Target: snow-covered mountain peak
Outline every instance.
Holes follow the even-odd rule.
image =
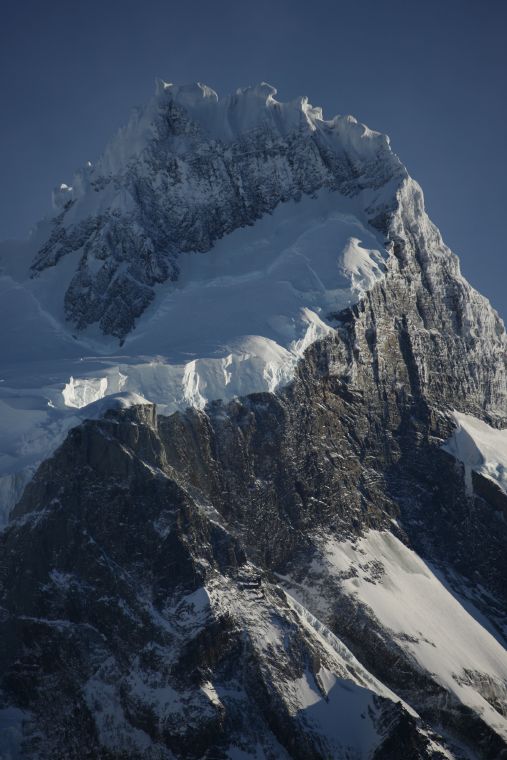
[[[357,198],[353,212],[362,225],[397,204],[396,193],[408,174],[390,148],[388,139],[347,116],[324,120],[321,108],[314,108],[304,96],[288,102],[277,101],[275,88],[265,82],[220,98],[213,89],[200,83],[176,85],[158,81],[156,93],[145,107],[134,111],[127,125],[119,130],[95,165],[89,163],[76,173],[71,183],[63,183],[52,193],[55,212],[49,228],[39,228],[38,250],[31,266],[35,276],[77,251],[79,259],[74,276],[65,286],[65,316],[80,332],[97,323],[101,332],[124,339],[155,296],[157,284],[178,280],[182,253],[210,251],[218,240],[239,228],[253,224],[281,204],[325,189],[336,193],[336,197]]]
[[[184,108],[190,117],[198,122],[203,131],[218,139],[231,140],[241,134],[260,127],[272,127],[284,134],[294,129],[306,128],[312,131],[321,127],[340,130],[342,140],[346,129],[368,141],[374,141],[379,148],[389,144],[388,137],[367,127],[351,115],[337,115],[325,120],[322,108],[311,104],[307,96],[300,96],[287,102],[276,99],[277,88],[266,82],[243,88],[238,88],[234,94],[220,97],[211,87],[199,82],[182,85],[177,85],[157,79],[155,98],[147,107],[146,112],[152,114],[157,106],[163,108],[170,102]],[[367,149],[366,141],[363,148]]]
[[[204,142],[216,140],[228,145],[260,129],[279,138],[284,138],[295,132],[312,133],[318,130],[326,141],[328,149],[336,153],[351,153],[351,160],[366,159],[378,154],[394,167],[401,169],[400,161],[390,151],[388,137],[367,127],[352,116],[335,116],[326,120],[320,107],[313,106],[305,95],[286,102],[276,99],[277,89],[266,82],[238,89],[232,95],[220,96],[210,87],[199,82],[177,85],[158,78],[154,96],[144,107],[135,109],[127,125],[119,130],[97,163],[93,173],[94,178],[118,174],[127,169],[129,162],[140,157],[145,150],[152,148],[154,143],[171,141],[173,150],[180,153],[183,148],[192,150]],[[83,170],[79,170],[77,179],[72,182],[73,198],[81,197],[88,184],[82,182]],[[87,165],[85,174],[91,169]]]
[[[277,89],[269,83],[263,82],[256,85],[237,89],[234,94],[221,97],[210,87],[199,82],[183,85],[176,85],[157,79],[155,98],[155,108],[153,103],[148,106],[148,111],[156,110],[157,106],[163,109],[170,103],[185,109],[191,119],[197,122],[205,135],[228,142],[249,131],[263,127],[272,128],[285,134],[294,129],[305,127],[314,131],[316,120],[323,121],[322,109],[313,107],[305,96],[286,103],[276,100]]]
[[[223,98],[201,83],[180,86],[159,81],[155,95],[110,142],[102,157],[53,191],[54,215],[40,223],[30,241],[0,246],[0,402],[0,523],[12,517],[0,536],[0,630],[5,643],[0,676],[0,757],[68,757],[68,747],[88,746],[90,755],[168,760],[203,756],[250,760],[313,758],[453,760],[499,758],[507,745],[507,658],[505,653],[507,433],[486,424],[507,425],[506,336],[498,316],[460,275],[459,266],[425,211],[422,191],[390,149],[388,139],[345,115],[328,120],[303,97],[284,104],[266,82]]]
[[[451,277],[459,277],[458,265],[425,213],[422,193],[390,148],[388,138],[343,115],[328,120],[303,97],[286,103],[277,100],[275,88],[265,83],[222,97],[203,84],[177,85],[159,82],[154,97],[118,132],[96,164],[89,163],[53,192],[54,216],[41,222],[27,245],[6,245],[0,253],[0,320],[14,326],[0,344],[6,368],[0,399],[6,399],[5,420],[11,413],[11,394],[26,396],[25,428],[6,426],[2,444],[8,455],[0,464],[10,507],[24,480],[11,472],[21,463],[26,476],[77,419],[74,410],[109,395],[121,392],[139,393],[167,413],[190,405],[203,409],[209,401],[280,388],[293,378],[298,362],[312,342],[335,334],[340,318],[388,276],[416,263],[425,267],[435,293],[442,289],[443,264]],[[491,310],[482,311],[481,322],[503,351],[503,339]],[[467,306],[459,329],[468,336],[475,328],[476,308]],[[38,402],[25,382],[31,375]],[[29,360],[30,367],[19,373],[19,362]]]

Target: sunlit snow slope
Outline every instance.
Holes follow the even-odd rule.
[[[370,531],[361,539],[349,541],[338,541],[333,538],[324,539],[304,580],[294,586],[288,578],[284,579],[294,596],[322,619],[326,620],[332,612],[335,597],[331,594],[334,584],[360,604],[366,615],[366,622],[370,617],[403,649],[407,651],[423,672],[427,672],[464,704],[472,708],[501,736],[507,738],[507,720],[492,705],[495,699],[504,699],[507,682],[507,655],[503,642],[488,631],[488,624],[476,609],[449,591],[443,577],[389,532]]]

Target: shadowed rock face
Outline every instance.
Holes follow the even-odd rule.
[[[234,508],[228,497],[213,503],[175,471],[169,460],[184,439],[177,428],[196,420],[181,418],[160,419],[161,435],[146,407],[139,407],[74,429],[53,459],[44,463],[16,510],[16,519],[2,537],[3,566],[1,684],[4,705],[16,705],[25,717],[22,757],[200,757],[207,751],[221,758],[232,744],[249,750],[260,742],[271,757],[318,758],[334,755],[333,745],[305,728],[304,718],[296,714],[286,690],[308,672],[317,684],[323,666],[340,678],[347,699],[358,696],[366,711],[362,718],[376,734],[372,748],[382,757],[409,742],[415,757],[428,758],[430,740],[402,706],[368,689],[359,663],[345,668],[318,636],[314,638],[274,580],[270,567],[284,558],[266,550],[261,536],[258,551],[251,545],[251,519],[237,520],[241,494]],[[225,484],[223,463],[185,449],[195,456]],[[253,575],[249,559],[256,553],[267,556]],[[273,646],[265,648],[266,622],[273,638]],[[267,406],[262,398],[246,402],[262,409]],[[283,648],[276,649],[276,635],[283,637]],[[271,524],[275,532],[280,518],[272,517]],[[237,419],[229,422],[238,433]]]
[[[439,298],[423,308],[425,285],[394,275],[378,286],[358,308],[343,314],[335,337],[309,348],[294,383],[279,394],[260,394],[158,419],[150,404],[116,412],[73,429],[54,457],[43,464],[14,511],[13,522],[2,535],[1,706],[18,709],[23,728],[22,757],[203,757],[225,757],[232,746],[251,752],[260,743],[267,758],[340,758],[345,752],[313,729],[292,690],[303,678],[312,678],[321,700],[339,713],[319,674],[330,671],[368,708],[358,708],[376,737],[369,749],[357,750],[359,757],[398,758],[441,758],[446,745],[454,758],[462,745],[474,758],[499,758],[506,749],[501,736],[414,660],[400,642],[332,577],[322,577],[309,603],[361,663],[351,668],[327,647],[291,604],[285,590],[305,580],[323,536],[352,540],[371,528],[390,531],[439,567],[457,594],[465,589],[494,626],[505,624],[505,523],[484,489],[467,498],[462,470],[439,446],[452,430],[450,407],[473,412],[491,420],[502,396],[501,359],[448,325],[462,316]],[[473,671],[466,676],[501,716],[506,713],[507,701],[499,683]],[[363,665],[398,696],[390,699],[364,678]],[[428,314],[441,331],[438,340],[423,326]],[[416,720],[396,702],[399,696],[422,716]],[[441,367],[450,361],[453,371],[442,376]],[[406,315],[394,314],[405,303]]]
[[[260,742],[267,756],[301,758],[340,757],[339,751],[300,720],[290,687],[309,672],[317,683],[324,666],[362,693],[368,690],[360,666],[345,669],[291,606],[281,578],[305,579],[321,537],[354,538],[369,528],[390,530],[448,573],[457,589],[486,588],[498,605],[483,610],[500,627],[505,618],[505,524],[483,492],[471,501],[466,495],[462,471],[439,445],[453,427],[444,402],[436,408],[436,381],[416,386],[402,336],[409,330],[403,323],[388,342],[356,345],[360,326],[386,298],[378,292],[346,321],[334,339],[310,348],[293,384],[280,394],[257,394],[234,402],[159,418],[150,404],[116,412],[72,430],[61,449],[41,467],[14,511],[14,520],[2,536],[3,573],[1,683],[3,704],[16,706],[25,715],[23,757],[80,757],[84,745],[92,757],[203,757],[226,757],[231,745],[250,751]],[[420,667],[394,637],[329,577],[315,588],[315,598],[330,604],[325,622],[371,672],[420,713],[419,721],[381,694],[374,695],[366,714],[377,735],[372,751],[377,758],[413,758],[441,757],[442,742],[458,742],[478,758],[498,758],[505,749],[504,742],[485,722]],[[392,379],[359,359],[362,349],[376,355],[377,366],[397,367]],[[502,713],[507,702],[494,684],[489,698]],[[468,391],[452,405],[468,410]],[[428,377],[440,353],[426,356]],[[470,679],[480,687],[480,673]],[[388,320],[386,306],[378,318]]]

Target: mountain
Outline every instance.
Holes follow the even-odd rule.
[[[54,192],[54,215],[38,224],[27,243],[3,243],[0,262],[2,336],[0,489],[5,525],[1,535],[0,756],[26,758],[349,758],[402,759],[507,757],[506,546],[507,484],[506,335],[497,313],[460,275],[459,264],[426,214],[421,190],[392,151],[388,139],[347,116],[328,120],[304,98],[281,104],[266,83],[223,99],[205,85],[174,86],[160,81],[154,98],[114,138],[101,158]]]

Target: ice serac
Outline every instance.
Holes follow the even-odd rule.
[[[499,315],[460,275],[459,264],[426,214],[421,190],[391,150],[388,139],[346,116],[328,120],[304,98],[282,104],[271,85],[262,84],[223,98],[201,83],[181,87],[159,81],[155,97],[114,138],[101,159],[54,192],[55,215],[40,224],[27,245],[7,246],[1,256],[1,319],[14,325],[14,336],[2,336],[1,494],[12,519],[0,535],[0,727],[6,727],[0,753],[29,758],[79,757],[84,745],[93,757],[209,759],[497,760],[507,755],[507,578],[504,430],[507,426],[506,336]]]

